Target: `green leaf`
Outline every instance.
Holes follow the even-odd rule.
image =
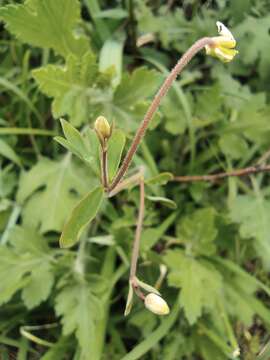
[[[146,180],[145,182],[146,184],[157,185],[166,185],[169,181],[173,179],[173,174],[172,174],[168,172],[163,172],[151,178]]]
[[[217,230],[215,226],[215,219],[216,213],[214,208],[205,208],[203,209],[197,210],[190,215],[188,215],[181,219],[181,220],[177,227],[177,235],[180,240],[184,243],[190,253],[205,255],[210,255],[214,254],[216,250],[216,245],[213,243],[217,235]]]
[[[175,209],[177,208],[177,204],[172,200],[164,197],[156,196],[147,196],[146,198],[151,201],[154,202],[161,203],[163,205],[169,207],[167,208]]]
[[[125,107],[134,105],[137,101],[143,100],[152,95],[157,88],[160,82],[160,76],[157,72],[153,70],[149,70],[145,67],[141,67],[137,69],[130,75],[126,73],[123,77],[122,81],[115,91],[114,97],[116,104],[120,105],[124,105]]]
[[[42,360],[53,360],[57,359],[60,360],[64,360],[66,356],[66,354],[72,351],[73,343],[69,337],[61,337],[43,356],[39,359]]]
[[[95,18],[101,18],[118,19],[122,19],[128,17],[128,14],[126,10],[119,8],[111,8],[113,9],[109,9],[101,11],[95,14]]]
[[[176,217],[176,215],[177,214],[173,213],[165,219],[158,227],[154,228],[148,228],[143,230],[141,240],[141,252],[145,252],[152,248],[161,238],[172,224]]]
[[[73,34],[73,30],[80,20],[80,2],[77,0],[29,0],[21,4],[13,4],[0,8],[0,17],[6,24],[9,31],[22,41],[38,47],[51,48],[57,53],[66,56],[72,53],[78,56],[82,56],[86,52],[89,47],[87,39]]]
[[[126,139],[125,135],[123,131],[116,129],[118,130],[113,130],[113,133],[108,143],[108,166],[109,180],[111,181],[116,173],[118,169],[120,162],[123,150],[125,145]]]
[[[269,235],[270,231],[270,201],[264,198],[260,195],[256,196],[248,195],[238,195],[232,203],[230,209],[230,216],[232,220],[240,225],[239,231],[241,236],[244,238],[254,238],[254,246],[258,254],[263,260],[266,269],[269,269],[270,247]]]
[[[97,188],[89,192],[76,206],[73,210],[63,229],[60,239],[60,246],[65,248],[72,246],[79,241],[80,236],[86,225],[90,223],[95,217],[101,205],[103,198],[104,191],[102,187],[97,187]]]
[[[0,246],[0,256],[1,260],[0,267],[0,303],[2,304],[8,301],[17,291],[22,289],[22,298],[26,306],[30,309],[38,305],[43,301],[47,299],[50,293],[54,281],[54,277],[51,259],[51,253],[43,237],[39,235],[30,228],[15,227],[9,235],[9,239],[11,246]]]
[[[94,87],[98,78],[98,70],[94,54],[89,51],[79,58],[72,55],[67,57],[67,61],[65,66],[50,65],[34,70],[32,73],[40,88],[40,90],[50,97],[53,97],[52,109],[54,117],[57,118],[66,115],[68,115],[72,124],[79,126],[89,119],[89,104],[94,103],[97,96],[103,96]]]
[[[53,161],[46,158],[43,158],[27,172],[23,173],[20,179],[17,197],[18,202],[24,205],[22,213],[23,224],[34,227],[39,227],[41,233],[52,231],[62,231],[65,220],[76,203],[88,190],[91,185],[96,185],[96,180],[84,165],[79,166],[68,154],[60,161]]]
[[[96,335],[95,331],[96,327],[96,322],[102,318],[102,302],[98,297],[94,295],[90,285],[86,282],[76,282],[71,280],[71,281],[63,286],[56,298],[55,305],[55,309],[58,316],[61,316],[61,321],[63,325],[63,335],[68,335],[75,333],[77,339],[81,349],[81,359],[88,360],[92,359],[92,353],[96,339]]]
[[[122,78],[121,82],[114,91],[113,98],[104,109],[107,118],[115,118],[118,125],[122,128],[128,129],[130,131],[135,131],[138,125],[145,114],[149,105],[149,101],[146,100],[153,95],[158,89],[161,78],[158,72],[141,67],[133,71],[134,72],[130,75],[126,73]],[[151,126],[155,126],[160,117],[159,113],[157,113],[151,123]]]
[[[134,293],[132,284],[129,281],[129,289],[127,298],[126,305],[124,313],[124,316],[130,315],[129,314],[132,308],[133,301],[133,297]]]
[[[193,325],[202,314],[203,309],[212,309],[216,307],[216,301],[220,298],[222,289],[222,278],[219,272],[211,264],[206,261],[198,260],[184,254],[184,252],[180,250],[175,249],[167,252],[164,257],[164,262],[172,271],[169,273],[168,278],[169,285],[172,286],[181,288],[180,302],[182,307],[184,308],[185,314],[190,324]]]
[[[150,285],[142,281],[137,278],[136,277],[137,284],[138,282],[139,287],[143,288],[144,290],[150,293],[154,293],[161,296],[160,292],[157,289]]]
[[[269,14],[267,12],[266,16],[261,16],[259,24],[257,24],[257,17],[253,16],[246,16],[245,20],[238,25],[235,30],[238,38],[239,38],[239,50],[241,54],[245,54],[241,58],[242,62],[246,65],[254,64],[258,61],[258,71],[261,77],[265,77],[269,76],[269,57],[268,53],[267,48],[265,44],[269,43],[270,38],[269,34],[270,18]]]
[[[241,137],[235,134],[225,134],[220,137],[219,141],[219,145],[223,154],[229,156],[233,159],[239,159],[243,158],[248,151],[248,146],[246,140]]]
[[[60,119],[61,125],[65,136],[67,140],[76,150],[79,154],[84,154],[87,150],[82,136],[78,130],[73,127],[70,123],[63,119]]]
[[[24,288],[22,292],[22,298],[27,308],[31,309],[39,305],[42,301],[47,299],[50,294],[52,286],[54,282],[54,276],[51,270],[51,264],[45,263],[38,266],[32,274],[27,284]]]
[[[99,64],[99,69],[102,73],[113,68],[114,74],[112,81],[113,86],[117,86],[121,82],[122,72],[123,53],[123,49],[125,37],[122,33],[120,35],[112,37],[106,40],[102,48],[100,53]]]
[[[16,164],[20,166],[21,166],[21,162],[19,158],[15,152],[9,144],[4,141],[0,139],[0,155],[1,155],[7,158],[12,161]]]

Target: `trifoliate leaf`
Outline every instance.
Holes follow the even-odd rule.
[[[174,249],[167,252],[164,258],[166,265],[172,270],[168,276],[169,285],[172,286],[181,288],[181,295],[180,299],[181,305],[184,309],[186,317],[191,325],[195,323],[196,321],[202,314],[203,309],[210,309],[216,307],[216,302],[221,295],[222,283],[222,278],[219,272],[209,263],[207,261],[197,260],[189,256],[185,255],[183,251]]]
[[[184,243],[189,252],[196,254],[207,255],[211,255],[215,253],[216,245],[215,247],[214,241],[217,234],[217,230],[215,226],[215,212],[214,208],[205,208],[196,211],[189,215],[188,215],[181,219],[177,226],[177,235],[180,240]]]
[[[78,201],[97,181],[86,168],[85,166],[79,165],[73,161],[69,153],[60,161],[53,161],[46,158],[43,158],[31,169],[23,174],[20,180],[20,185],[17,197],[18,201],[25,204],[22,212],[23,224],[34,227],[39,228],[41,233],[49,231],[61,231],[66,220],[70,212]]]
[[[38,47],[51,48],[57,53],[66,56],[70,54],[81,56],[87,51],[89,47],[87,38],[76,36],[73,32],[80,19],[80,2],[77,0],[29,0],[21,4],[13,4],[0,8],[0,17],[6,24],[9,31],[22,41]]]

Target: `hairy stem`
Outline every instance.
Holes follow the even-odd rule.
[[[213,182],[218,180],[221,179],[229,177],[239,177],[264,172],[270,172],[270,165],[260,165],[256,166],[252,166],[245,168],[231,171],[227,172],[223,172],[215,174],[209,175],[187,176],[175,176],[172,181],[180,182],[184,183],[193,182],[207,181],[211,181]]]
[[[172,70],[157,93],[152,102],[146,113],[144,118],[137,131],[130,147],[118,172],[112,182],[111,186],[109,187],[109,191],[112,191],[118,184],[121,180],[125,174],[129,167],[133,157],[146,131],[149,124],[157,110],[163,97],[166,95],[173,82],[185,67],[197,53],[207,45],[213,45],[213,39],[206,37],[195,42],[184,54]]]
[[[133,283],[133,279],[134,280],[134,284],[132,283],[135,289],[136,287],[136,280],[135,280],[137,268],[137,264],[139,253],[140,241],[143,223],[144,214],[145,200],[144,181],[143,177],[141,177],[140,184],[140,201],[138,217],[137,225],[136,230],[135,237],[133,245],[131,262],[130,273],[130,278]]]

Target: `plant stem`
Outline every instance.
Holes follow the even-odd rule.
[[[223,172],[215,174],[209,175],[187,176],[175,176],[172,181],[175,181],[185,183],[192,182],[207,181],[211,181],[213,182],[217,180],[229,177],[236,177],[245,176],[258,173],[265,172],[269,172],[270,170],[270,165],[262,165],[258,166],[252,166],[245,168],[231,171],[227,172]]]
[[[131,279],[133,285],[135,285],[136,285],[136,279],[135,281],[136,276],[137,264],[139,253],[140,241],[143,223],[145,202],[144,204],[145,196],[144,185],[144,181],[143,177],[141,177],[140,184],[140,201],[138,218],[136,230],[135,237],[133,245],[130,272],[130,281]],[[137,286],[134,286],[134,290],[135,288]],[[134,280],[134,284],[133,284],[133,280]]]
[[[173,82],[185,67],[197,53],[207,45],[212,46],[214,41],[210,38],[206,37],[197,41],[186,51],[172,70],[157,93],[152,102],[146,113],[144,118],[139,127],[137,131],[130,147],[124,159],[122,164],[111,185],[109,191],[113,190],[118,184],[122,178],[125,174],[129,167],[133,157],[146,131],[148,126],[159,106],[162,99],[167,93]]]
[[[108,166],[107,161],[108,163],[107,152],[108,154],[107,144],[106,144],[102,147],[101,152],[102,152],[101,159],[101,163],[102,179],[103,185],[105,189],[108,189]]]

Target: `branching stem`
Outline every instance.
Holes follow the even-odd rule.
[[[185,67],[197,53],[207,45],[211,46],[214,45],[212,38],[205,37],[195,42],[183,55],[167,77],[159,90],[155,96],[142,121],[137,131],[129,149],[118,172],[112,182],[109,188],[110,192],[117,186],[125,174],[129,167],[133,157],[150,123],[160,104],[162,99],[167,93],[173,82]]]

